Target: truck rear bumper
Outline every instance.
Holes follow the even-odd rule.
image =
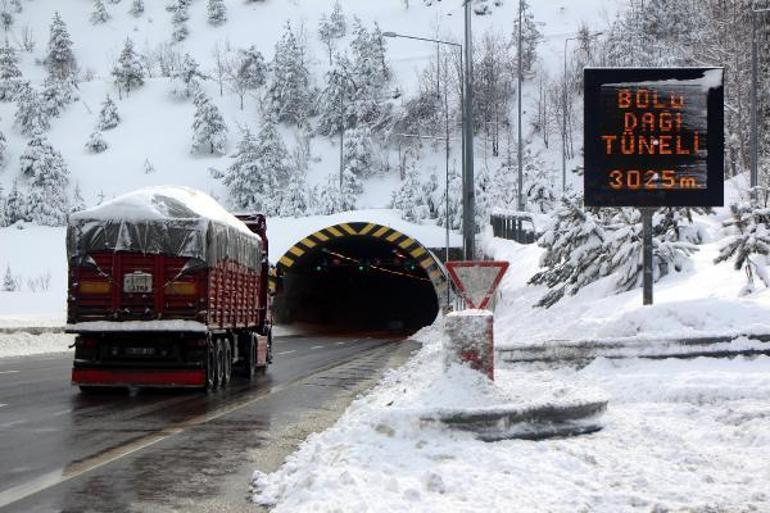
[[[205,385],[205,371],[201,369],[132,369],[116,368],[112,369],[78,368],[72,368],[72,385],[102,386],[127,386],[174,387],[201,387]]]

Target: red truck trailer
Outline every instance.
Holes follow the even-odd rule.
[[[76,334],[72,382],[86,392],[106,387],[149,386],[197,387],[211,391],[228,384],[234,369],[248,376],[265,371],[272,358],[271,296],[268,292],[268,246],[265,217],[258,214],[234,217],[208,196],[192,189],[177,187],[155,187],[129,193],[92,209],[73,214],[68,225],[67,240],[69,267],[68,318],[67,331]]]

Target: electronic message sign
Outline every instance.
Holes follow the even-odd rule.
[[[654,207],[677,206],[723,206],[724,137],[723,132],[723,68],[587,68],[585,72],[584,191],[586,205],[595,207],[610,206]]]

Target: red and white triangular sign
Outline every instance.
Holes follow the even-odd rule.
[[[485,309],[488,305],[502,278],[509,266],[509,262],[505,261],[450,261],[446,265],[450,277],[469,308],[474,309]]]

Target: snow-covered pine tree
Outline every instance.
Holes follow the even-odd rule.
[[[40,99],[44,110],[50,118],[54,118],[59,117],[66,107],[68,105],[78,100],[78,97],[74,81],[72,79],[58,80],[49,76],[44,81],[42,90],[40,94]]]
[[[421,191],[425,200],[426,205],[429,211],[429,215],[428,218],[437,218],[439,204],[443,197],[443,189],[440,189],[437,176],[435,170],[433,170],[425,181],[421,183]]]
[[[146,158],[143,167],[145,175],[146,174],[151,174],[156,172],[156,170],[152,163],[150,162],[148,158]]]
[[[85,145],[88,150],[93,153],[101,153],[107,150],[109,145],[103,137],[101,130],[97,128],[90,135],[88,140]]]
[[[619,273],[616,285],[619,291],[627,291],[641,286],[643,279],[643,240],[641,216],[637,209],[618,209],[610,222],[608,229],[612,232],[608,238],[608,249],[611,255],[610,264],[610,272]],[[655,226],[653,226],[653,278],[655,282],[672,271],[680,272],[688,267],[690,263],[689,256],[697,250],[696,246],[684,241],[668,241],[656,234]]]
[[[62,19],[58,12],[55,12],[50,28],[50,33],[48,45],[48,52],[44,62],[48,70],[49,76],[62,81],[74,78],[77,71],[77,62],[72,48],[73,44],[65,23]]]
[[[120,0],[107,0],[110,2],[108,3],[114,4],[118,4],[122,1]]]
[[[142,86],[146,75],[145,68],[135,50],[133,41],[127,37],[119,58],[111,73],[114,78],[114,82],[120,91],[124,91],[128,94],[132,90]]]
[[[321,93],[317,108],[319,116],[317,124],[317,132],[322,135],[328,136],[338,133],[342,129],[348,129],[355,125],[356,117],[355,106],[352,101],[356,91],[351,75],[351,63],[345,54],[336,54],[334,60],[334,67],[326,72],[325,88]]]
[[[121,120],[117,107],[109,94],[107,94],[101,106],[99,117],[97,123],[97,130],[109,130],[118,126]]]
[[[20,175],[27,185],[26,217],[33,223],[50,226],[59,226],[64,224],[69,210],[69,198],[66,191],[69,185],[69,170],[61,154],[53,148],[41,133],[32,137],[20,158]]]
[[[523,0],[522,5],[522,72],[528,76],[531,76],[537,57],[537,47],[543,39],[543,36],[534,20],[534,16],[530,7],[528,0]],[[512,38],[514,46],[518,46],[519,16],[518,18],[518,10],[514,19]],[[517,59],[519,49],[515,49],[514,59]]]
[[[228,189],[232,205],[236,208],[252,211],[257,211],[272,215],[277,213],[282,202],[282,192],[289,177],[288,153],[274,122],[268,117],[264,122],[258,136],[254,137],[248,129],[244,130],[234,155],[232,163],[224,173],[223,181]]]
[[[7,4],[3,4],[2,9],[0,12],[0,23],[2,24],[4,32],[6,35],[6,41],[7,39],[7,35],[14,23],[14,18],[12,13],[8,9]]]
[[[0,169],[6,165],[7,161],[7,141],[4,133],[0,130]]]
[[[442,191],[441,198],[437,206],[437,218],[439,226],[446,226],[446,220],[449,219],[449,223],[450,229],[457,230],[462,227],[463,217],[462,192],[463,188],[462,177],[456,166],[450,167],[450,179],[448,191],[449,199],[449,212],[447,212],[446,190]]]
[[[730,205],[731,217],[723,222],[723,226],[730,234],[714,262],[717,264],[732,259],[734,267],[737,271],[744,270],[747,276],[747,282],[741,291],[741,295],[751,294],[755,289],[755,276],[767,287],[770,287],[770,278],[766,268],[767,258],[770,253],[770,208],[760,208],[755,202],[741,201]]]
[[[73,194],[72,204],[70,209],[70,213],[78,212],[84,210],[86,206],[85,202],[82,196],[82,192],[80,187],[79,182],[76,182]]]
[[[23,12],[23,6],[21,2],[21,0],[10,0],[10,6],[13,12],[18,13],[19,13]]]
[[[550,290],[535,305],[548,308],[563,298],[565,294],[574,295],[583,287],[608,274],[610,269],[609,262],[611,256],[607,249],[608,236],[599,219],[590,211],[583,208],[582,198],[565,194],[554,213],[554,224],[541,238],[538,243],[545,250],[539,263],[543,269],[539,271],[529,280],[529,284],[546,285]]]
[[[253,45],[246,49],[242,49],[238,51],[238,55],[236,59],[226,67],[225,73],[229,87],[237,94],[240,100],[240,107],[243,111],[244,103],[244,98],[247,93],[258,89],[264,85],[266,80],[267,70],[263,55]]]
[[[657,236],[664,240],[675,242],[682,241],[697,245],[703,243],[706,237],[705,229],[694,222],[693,214],[704,215],[710,215],[714,213],[710,208],[696,207],[682,207],[680,208],[669,207],[657,210],[655,216],[655,231]]]
[[[343,172],[342,188],[340,192],[340,209],[343,211],[350,211],[358,209],[358,198],[363,191],[363,185],[358,175],[353,172],[351,168],[346,167]]]
[[[10,226],[20,220],[25,220],[26,216],[24,200],[19,190],[18,183],[18,179],[14,179],[11,190],[5,200],[5,208],[6,224]]]
[[[93,10],[91,13],[89,18],[91,23],[95,25],[104,23],[108,21],[111,17],[104,4],[101,0],[94,0]]]
[[[20,129],[21,133],[28,136],[48,130],[50,127],[50,118],[44,106],[40,96],[33,88],[27,85],[20,90],[17,96],[17,109],[15,115],[15,124]]]
[[[373,145],[370,131],[366,128],[356,128],[346,132],[344,143],[343,154],[344,169],[348,170],[356,176],[359,180],[374,173],[375,162],[373,150]]]
[[[427,218],[430,214],[430,210],[426,202],[426,197],[423,190],[418,169],[413,161],[407,168],[404,181],[401,183],[400,187],[393,192],[391,200],[391,207],[401,212],[402,218],[408,221],[418,223]]]
[[[333,60],[333,52],[335,41],[345,37],[347,28],[346,20],[339,1],[336,1],[330,16],[328,18],[325,13],[322,15],[318,30],[319,38],[327,48],[329,56],[329,63],[332,64]]]
[[[0,228],[8,226],[8,219],[6,215],[6,200],[3,188],[1,183],[0,185]]]
[[[181,98],[190,98],[200,89],[200,81],[208,79],[208,77],[200,71],[198,63],[191,57],[189,53],[185,53],[181,65],[171,76],[172,84],[172,94]]]
[[[22,73],[18,66],[18,58],[14,49],[7,43],[0,48],[0,101],[13,101],[22,86]]]
[[[193,130],[192,152],[203,152],[223,154],[227,143],[227,127],[223,117],[218,108],[206,94],[202,91],[197,92],[194,101],[196,109],[192,126]]]
[[[300,173],[293,173],[290,178],[288,186],[284,195],[280,209],[280,215],[283,217],[292,217],[296,218],[308,215],[309,205],[308,195],[304,178],[304,174]]]
[[[342,200],[340,190],[339,176],[333,174],[328,176],[326,182],[319,187],[315,195],[317,198],[316,213],[320,215],[330,215],[344,210],[342,206]]]
[[[7,265],[3,280],[2,290],[6,292],[13,292],[17,290],[17,283],[12,273],[11,269],[9,265]]]
[[[554,187],[555,176],[553,170],[549,169],[543,160],[537,157],[533,156],[528,152],[524,159],[524,179],[526,200],[531,209],[539,213],[545,214],[551,211],[556,203],[557,197]]]
[[[358,126],[363,124],[373,127],[382,115],[385,104],[384,92],[390,78],[390,71],[385,59],[385,48],[384,39],[377,26],[371,34],[358,18],[354,18],[353,31],[354,36],[351,43],[352,59],[352,79],[355,89],[353,101]]]
[[[278,121],[302,126],[312,111],[312,103],[310,87],[310,74],[305,61],[305,49],[295,35],[290,23],[287,22],[281,40],[275,45],[275,54],[271,64],[272,78],[266,94],[266,101],[269,113]]]
[[[207,8],[208,20],[210,24],[215,25],[220,25],[227,20],[227,10],[223,0],[208,0]]]
[[[136,17],[140,17],[144,13],[145,9],[144,0],[132,0],[131,6],[129,12],[132,16]]]

